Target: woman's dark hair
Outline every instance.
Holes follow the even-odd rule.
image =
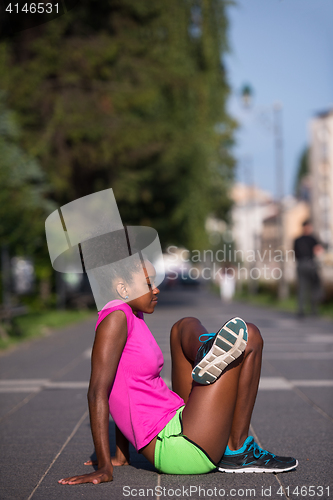
[[[115,281],[120,279],[129,284],[133,282],[133,274],[140,272],[142,268],[142,261],[143,257],[135,243],[131,245],[127,235],[126,229],[121,229],[92,238],[81,243],[82,255],[85,269],[89,277],[89,280],[93,279],[98,288],[99,295],[106,297],[110,300],[119,297],[117,293],[112,285]]]

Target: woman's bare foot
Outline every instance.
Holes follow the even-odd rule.
[[[127,461],[121,461],[119,460],[115,457],[111,457],[111,462],[113,466],[120,466],[129,465],[129,462]],[[91,460],[91,459],[84,462],[84,465],[97,466],[98,464],[97,460]]]
[[[84,465],[88,465],[92,466],[96,465],[97,467],[98,463],[97,460],[90,460],[92,459],[88,460],[85,463],[84,461]]]

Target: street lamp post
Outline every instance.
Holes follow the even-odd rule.
[[[254,218],[254,221],[248,220],[247,229],[249,236],[249,242],[256,257],[257,244],[256,223],[256,198],[254,180],[254,167],[252,155],[247,155],[244,158],[244,169],[245,185],[247,185],[249,190],[248,195],[248,206],[246,207],[248,216]],[[241,93],[241,101],[244,109],[249,111],[253,103],[253,92],[252,87],[248,84],[243,86]],[[258,285],[257,281],[252,278],[252,271],[255,266],[255,262],[247,262],[247,266],[249,270],[249,277],[248,288],[250,294],[257,294]]]
[[[256,197],[254,181],[254,170],[253,159],[251,155],[246,155],[244,158],[244,180],[248,190],[248,197],[245,208],[246,212],[246,232],[248,236],[248,242],[250,249],[254,251],[255,259],[257,255],[257,234],[256,230],[257,226],[257,215],[256,210],[257,206],[256,201]],[[249,273],[248,288],[250,295],[256,294],[258,290],[258,285],[257,280],[253,278],[253,270],[255,267],[256,261],[252,260],[247,262],[247,266]]]
[[[284,257],[285,259],[284,244],[284,209],[283,205],[284,189],[284,172],[283,149],[282,113],[283,108],[281,103],[276,103],[273,105],[274,127],[275,157],[276,192],[277,206],[277,246],[282,252],[282,257],[280,263],[281,276],[278,282],[278,299],[285,299],[288,295],[288,288],[285,276],[285,264]]]
[[[285,273],[285,268],[284,235],[284,212],[283,208],[284,186],[284,171],[283,148],[283,134],[282,115],[283,107],[281,103],[275,103],[273,106],[273,124],[274,142],[276,189],[277,217],[277,246],[282,252],[282,257],[280,263],[281,276],[278,282],[278,295],[279,299],[285,299],[288,295],[288,288]],[[242,87],[241,95],[242,103],[245,109],[249,109],[251,107],[253,99],[253,92],[251,86],[247,84]]]

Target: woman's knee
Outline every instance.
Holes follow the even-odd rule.
[[[179,320],[172,326],[171,331],[171,336],[177,335],[185,327],[192,324],[192,325],[197,324],[201,324],[199,320],[197,318],[193,317],[184,317]]]
[[[188,336],[188,332],[192,329],[197,327],[198,325],[202,326],[200,322],[197,318],[193,317],[184,317],[179,320],[172,326],[170,334],[170,342],[171,348],[178,346],[183,346],[184,341],[186,345],[186,340]]]
[[[252,349],[261,350],[263,349],[264,342],[261,334],[259,329],[255,324],[251,323],[245,323],[247,324],[248,332],[248,344]]]

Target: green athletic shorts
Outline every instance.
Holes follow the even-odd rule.
[[[156,469],[160,472],[170,474],[201,474],[210,472],[217,468],[216,466],[204,451],[196,444],[183,434],[182,423],[182,412],[185,407],[185,405],[177,410],[175,415],[158,435],[155,448],[154,463]]]

